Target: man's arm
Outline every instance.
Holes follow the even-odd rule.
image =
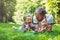
[[[52,25],[54,24],[54,20],[53,15],[47,14],[46,15],[46,19],[48,24],[47,28],[48,32],[51,32],[52,30]]]

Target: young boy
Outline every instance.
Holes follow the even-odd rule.
[[[24,21],[21,27],[17,28],[13,27],[16,29],[25,31],[29,30],[27,31],[33,30],[34,32],[35,28],[35,27],[32,23],[32,18],[31,14],[25,14],[23,17]]]
[[[25,14],[23,18],[24,20],[24,21],[22,25],[22,28],[20,28],[24,31],[30,30],[34,30],[35,28],[35,27],[32,23],[32,16],[30,14],[26,14],[26,16]]]
[[[49,29],[51,29],[48,23],[50,22],[48,22],[49,20],[47,22],[47,18],[48,19],[46,15],[46,11],[42,8],[38,8],[35,10],[35,14],[33,18],[33,23],[38,26],[36,26],[36,31],[42,32],[46,31],[46,27],[50,33],[51,30]],[[52,20],[53,20],[53,19],[52,18]],[[39,27],[39,28],[38,29],[38,27]],[[49,28],[48,29],[48,27],[49,27]]]

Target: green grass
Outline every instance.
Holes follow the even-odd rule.
[[[16,26],[19,27],[21,25],[15,24],[4,23],[0,23],[0,40],[60,40],[60,25],[59,24],[57,25],[53,25],[53,32],[47,33],[49,32],[42,33],[38,33],[26,32],[21,31],[13,29],[12,30],[12,26]]]

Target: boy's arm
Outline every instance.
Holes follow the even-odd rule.
[[[42,26],[47,26],[48,24],[46,20],[47,19],[43,19],[41,23]]]

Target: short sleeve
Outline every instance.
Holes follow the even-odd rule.
[[[33,23],[38,23],[38,22],[35,16],[33,16]]]
[[[50,24],[54,23],[53,16],[54,15],[48,14],[44,15],[46,16],[47,23]]]

